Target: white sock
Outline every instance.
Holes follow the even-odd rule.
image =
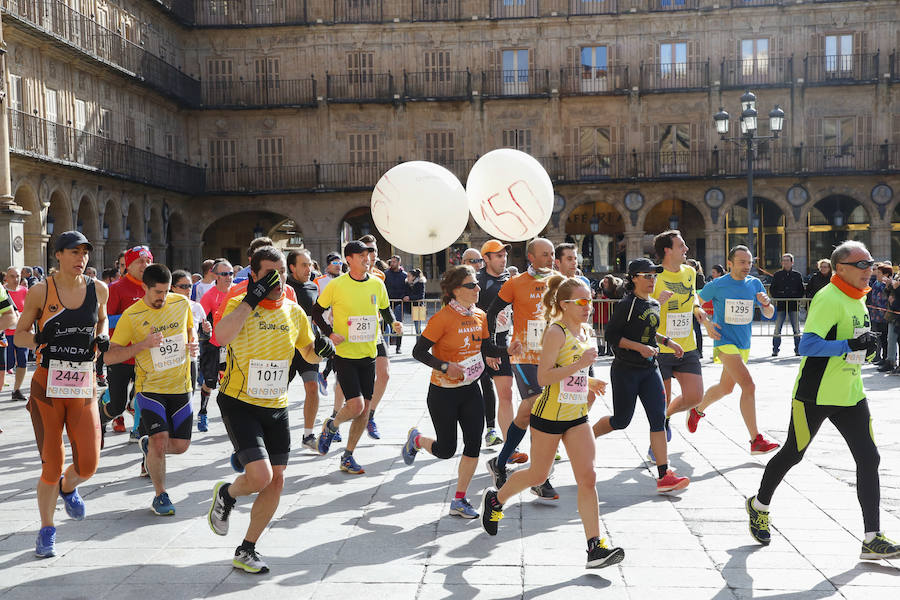
[[[878,533],[879,532],[867,532],[866,531],[864,540],[866,544],[867,543],[871,542],[875,538]]]
[[[758,511],[769,512],[769,504],[761,504],[755,496],[751,503],[754,509]]]
[[[310,428],[304,428],[304,436],[312,435],[312,429]]]

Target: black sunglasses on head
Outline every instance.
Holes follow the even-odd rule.
[[[874,260],[862,260],[854,262],[840,262],[837,264],[849,265],[853,266],[859,269],[864,270],[873,267],[876,261]]]

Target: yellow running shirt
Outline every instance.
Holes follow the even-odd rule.
[[[163,307],[159,309],[150,308],[143,300],[137,301],[122,313],[110,341],[120,346],[126,346],[142,342],[150,333],[160,332],[163,336],[163,341],[159,347],[141,351],[135,357],[135,391],[162,394],[182,394],[191,392],[190,357],[187,345],[189,332],[194,330],[193,316],[188,299],[180,294],[168,293]]]
[[[359,281],[352,278],[348,273],[344,273],[330,282],[321,293],[317,301],[323,308],[332,308],[333,320],[333,331],[343,337],[345,341],[336,346],[336,354],[343,359],[376,358],[379,325],[378,310],[389,308],[389,300],[385,285],[379,278],[368,274],[365,280]]]
[[[544,387],[542,393],[533,405],[532,414],[545,420],[565,422],[576,420],[588,414],[588,375],[589,367],[585,368],[567,377],[563,380]],[[567,366],[577,362],[584,353],[593,346],[593,332],[588,324],[582,324],[582,333],[583,341],[574,336],[562,322],[555,322],[547,327],[558,325],[565,333],[565,341],[555,361],[555,367]]]
[[[222,393],[252,405],[268,408],[285,408],[288,404],[288,376],[295,349],[301,350],[314,341],[311,325],[303,309],[295,302],[283,297],[280,301],[273,302],[273,308],[264,308],[261,304],[253,309],[236,337],[227,346],[226,370],[221,385]],[[223,312],[223,318],[239,307],[246,293],[230,298]]]
[[[695,304],[696,292],[695,287],[696,271],[688,265],[681,265],[680,271],[676,273],[665,270],[657,275],[652,297],[658,300],[662,291],[667,289],[673,292],[673,296],[666,302],[660,302],[660,321],[657,332],[677,342],[685,352],[696,350],[696,342],[693,330],[693,308]],[[672,348],[665,346],[660,346],[659,353],[673,353]]]

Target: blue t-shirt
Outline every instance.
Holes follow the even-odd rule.
[[[248,265],[236,273],[234,274],[233,283],[239,283],[249,278],[250,268]]]
[[[712,301],[714,308],[713,321],[720,326],[721,339],[714,341],[714,347],[732,344],[739,349],[749,349],[751,345],[752,321],[755,305],[760,305],[755,294],[766,291],[760,280],[750,275],[740,281],[733,279],[730,273],[705,284],[698,293],[703,302]]]

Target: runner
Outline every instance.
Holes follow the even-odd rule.
[[[488,322],[492,337],[497,331],[499,313],[511,304],[513,319],[513,340],[508,349],[517,385],[522,399],[515,417],[507,430],[504,445],[498,456],[489,460],[487,464],[497,487],[502,487],[506,477],[506,462],[527,462],[527,455],[515,450],[525,435],[534,402],[542,391],[542,387],[537,380],[537,370],[542,338],[546,323],[541,302],[547,287],[547,279],[556,272],[551,269],[554,258],[553,244],[545,238],[534,238],[526,248],[530,265],[527,272],[513,277],[504,283],[488,311]],[[531,488],[532,493],[544,500],[558,500],[559,496],[548,480]]]
[[[194,323],[194,329],[200,339],[208,339],[213,327],[206,318],[201,305],[197,301],[190,300],[190,305]],[[192,285],[191,281],[192,275],[185,270],[178,270],[172,273],[172,292],[188,297],[191,292]],[[191,374],[191,397],[196,389],[198,373],[198,356],[191,356],[191,362],[190,366]]]
[[[54,246],[58,272],[30,288],[14,337],[16,346],[36,350],[38,365],[32,377],[27,408],[31,416],[42,464],[41,476],[37,486],[37,498],[42,526],[36,540],[36,556],[43,558],[54,556],[56,531],[54,517],[58,495],[63,498],[67,514],[77,521],[85,518],[85,506],[76,487],[90,478],[96,470],[100,451],[100,419],[96,402],[95,368],[93,362],[97,350],[102,352],[108,349],[109,339],[106,333],[106,305],[108,291],[104,283],[83,276],[93,246],[79,231],[67,231],[57,236]],[[71,446],[73,463],[63,471],[65,452],[63,437],[64,427]],[[31,333],[34,325],[38,333]]]
[[[250,263],[250,280],[245,294],[229,299],[222,319],[215,328],[217,337],[228,349],[227,366],[217,398],[224,425],[245,473],[236,477],[232,483],[219,482],[214,486],[212,503],[208,513],[208,523],[215,534],[223,536],[228,534],[229,517],[237,498],[257,493],[250,514],[250,522],[243,541],[237,548],[232,562],[233,566],[249,573],[266,573],[269,568],[256,551],[256,543],[277,509],[284,482],[284,473],[290,451],[290,432],[288,406],[288,371],[296,348],[307,362],[314,363],[334,352],[330,340],[314,336],[310,323],[301,307],[284,296],[285,259],[278,249],[270,246],[256,249]]]
[[[256,250],[262,247],[273,246],[273,241],[270,237],[264,236],[253,238],[248,246],[247,259],[248,265],[242,268],[238,265],[235,266],[235,273],[233,281],[236,285],[247,281],[248,280],[251,267],[250,265],[252,257]]]
[[[591,290],[591,284],[589,279],[580,273],[578,266],[579,263],[576,246],[572,243],[563,243],[556,246],[554,252],[555,259],[554,262],[554,267],[558,272],[567,277],[573,277],[579,280]]]
[[[513,419],[512,398],[512,372],[509,355],[506,350],[508,332],[511,327],[511,308],[507,307],[499,313],[496,330],[496,344],[500,357],[498,369],[493,369],[488,364],[479,381],[484,401],[485,422],[487,429],[484,440],[486,446],[494,446],[504,443],[496,427],[498,419],[501,431],[507,431]],[[478,308],[486,312],[496,297],[501,287],[510,277],[505,265],[510,246],[493,238],[482,245],[480,254],[483,258],[484,266],[477,274],[477,280],[481,289],[477,304]],[[496,385],[496,397],[494,390]]]
[[[342,274],[343,263],[340,254],[336,252],[331,252],[327,254],[325,272],[314,280],[320,295],[328,284]]]
[[[792,394],[791,417],[785,446],[767,463],[757,494],[746,501],[752,537],[766,546],[771,540],[769,505],[775,490],[789,470],[800,462],[823,422],[828,419],[843,437],[855,461],[857,470],[857,492],[862,512],[864,535],[860,559],[875,560],[900,556],[900,545],[887,538],[880,530],[880,485],[878,469],[880,458],[873,434],[871,417],[861,376],[861,364],[872,358],[877,348],[877,336],[870,332],[865,300],[874,261],[863,243],[848,240],[837,247],[830,258],[836,272],[830,283],[815,294],[811,303],[799,347],[802,358]]]
[[[728,257],[729,274],[707,283],[701,291],[700,296],[703,301],[713,300],[715,325],[722,336],[714,342],[714,359],[722,363],[723,369],[720,381],[707,390],[700,405],[688,412],[687,427],[690,432],[695,432],[699,422],[710,405],[733,391],[735,384],[741,386],[740,410],[750,436],[750,450],[753,455],[764,454],[775,450],[780,445],[764,438],[757,428],[755,401],[755,385],[745,363],[749,357],[754,309],[754,304],[758,304],[766,318],[772,318],[775,309],[759,280],[749,274],[754,259],[747,247],[740,245],[730,249]]]
[[[12,329],[14,333],[17,321],[17,315],[12,301],[5,290],[4,286],[0,286],[0,329]],[[14,341],[14,334],[11,336],[3,337],[4,343],[12,345]],[[0,384],[5,376],[5,365],[3,371],[0,377]],[[2,433],[2,428],[0,428],[0,433]],[[4,349],[0,348],[1,353]]]
[[[368,412],[374,389],[375,379],[379,314],[398,336],[402,331],[402,325],[393,319],[384,282],[368,273],[370,249],[358,240],[346,243],[344,253],[350,271],[331,282],[319,297],[313,309],[313,317],[322,332],[330,337],[336,347],[335,368],[338,382],[347,399],[335,417],[326,419],[318,440],[319,454],[326,455],[339,425],[347,421],[352,421],[345,452],[341,457],[340,470],[353,474],[361,474],[365,472],[353,457],[353,452],[368,421]],[[334,328],[323,317],[326,308],[333,308]]]
[[[661,493],[687,488],[690,480],[686,477],[681,477],[668,467],[667,442],[665,431],[665,391],[659,369],[656,363],[659,352],[658,342],[672,349],[676,358],[681,358],[684,353],[678,343],[656,332],[660,319],[659,303],[648,295],[653,291],[656,277],[664,269],[645,258],[640,258],[629,262],[626,289],[630,292],[616,304],[606,330],[607,343],[614,349],[615,357],[610,370],[613,398],[614,414],[600,419],[593,426],[593,434],[597,437],[626,428],[632,419],[637,398],[640,398],[650,425],[650,445],[652,454],[658,459],[657,491]]]
[[[212,270],[215,263],[214,259],[205,259],[201,265],[202,275],[200,280],[192,284],[192,288],[190,294],[190,299],[195,302],[199,302],[205,292],[215,285],[216,277]]]
[[[592,330],[588,323],[591,312],[591,292],[580,280],[556,274],[544,279],[546,290],[542,300],[544,322],[549,323],[540,346],[536,377],[538,384],[544,387],[529,416],[532,432],[532,461],[529,467],[512,473],[499,490],[489,488],[484,491],[481,503],[482,526],[489,535],[496,535],[504,504],[530,486],[533,490],[548,478],[560,440],[565,445],[578,487],[577,504],[587,540],[587,568],[601,568],[622,562],[625,552],[620,548],[609,548],[600,536],[599,508],[594,464],[595,444],[587,418],[589,388],[601,393],[604,383],[588,377],[588,369],[597,357]]]
[[[218,387],[219,372],[224,370],[225,356],[225,347],[219,345],[216,335],[215,328],[209,339],[200,341],[199,370],[201,381],[201,400],[198,421],[198,431],[204,432],[208,430],[207,408],[211,392]],[[217,259],[212,268],[215,278],[215,285],[205,292],[200,301],[205,317],[209,322],[214,323],[213,315],[220,306],[224,306],[224,301],[232,285],[234,270],[230,262],[224,259]]]
[[[0,340],[4,341],[6,348],[0,348],[0,390],[4,386],[6,370],[14,370],[13,390],[11,394],[11,401],[25,401],[26,399],[21,390],[27,370],[27,349],[17,347],[14,342],[15,320],[8,328],[0,329]],[[15,317],[23,310],[28,288],[20,283],[21,277],[17,268],[11,267],[7,269],[3,286],[3,294],[12,302],[12,312]]]
[[[366,431],[370,438],[377,439],[381,437],[374,419],[375,412],[381,401],[386,390],[390,377],[389,370],[390,362],[388,357],[386,341],[381,327],[379,327],[379,336],[377,345],[376,368],[376,377],[369,409]],[[377,250],[377,239],[371,235],[366,235],[359,239],[369,250],[369,263],[368,272],[384,282],[386,277],[384,273],[374,265],[378,259]],[[341,405],[337,404],[339,395],[343,401],[343,394],[340,385],[335,385],[335,410],[339,410]]]
[[[150,507],[156,515],[167,516],[176,514],[166,489],[166,454],[183,454],[190,444],[193,415],[191,407],[191,357],[197,354],[197,344],[190,301],[186,296],[169,292],[173,277],[166,265],[152,264],[146,267],[142,276],[144,291],[143,300],[128,307],[121,316],[105,356],[107,366],[134,358],[136,381],[136,403],[140,407],[145,430],[150,434],[142,436],[140,443],[146,469],[154,486],[155,494]]]
[[[417,428],[411,428],[401,454],[407,465],[411,465],[420,448],[442,460],[454,457],[457,445],[457,422],[463,434],[463,456],[459,461],[456,491],[450,507],[450,514],[469,519],[477,518],[478,514],[465,495],[477,465],[483,427],[483,402],[477,381],[485,369],[485,361],[499,367],[499,359],[489,357],[497,352],[490,344],[485,312],[475,306],[480,291],[474,269],[466,264],[447,269],[441,282],[443,308],[431,318],[413,350],[413,357],[433,369],[427,399],[428,408],[436,434],[436,439],[422,436]]]

